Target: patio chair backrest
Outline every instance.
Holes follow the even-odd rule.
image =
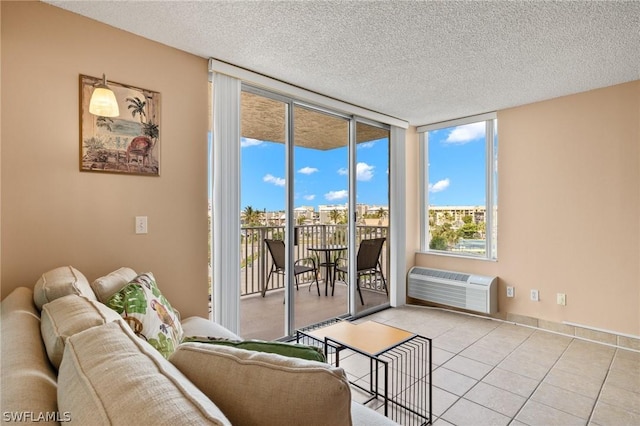
[[[361,241],[358,251],[357,258],[357,270],[359,271],[377,268],[376,267],[383,245],[387,238],[376,238],[374,239],[365,239]]]
[[[285,269],[285,244],[283,240],[266,239],[264,240],[272,257],[274,263],[278,269]]]

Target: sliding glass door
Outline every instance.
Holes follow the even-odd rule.
[[[287,203],[286,184],[286,150],[289,104],[282,100],[262,94],[242,91],[241,96],[240,204],[240,282],[240,335],[246,338],[275,339],[285,335],[285,311],[283,303],[286,289],[284,251],[277,251],[275,261],[265,240],[285,240],[285,212]],[[272,245],[271,250],[279,250]]]
[[[347,264],[350,243],[348,230],[349,208],[349,118],[304,106],[295,103],[293,110],[293,152],[291,164],[294,180],[289,196],[292,202],[294,226],[293,238],[295,266],[312,265],[317,269],[318,282],[310,281],[294,293],[294,329],[300,328],[349,313],[349,293],[347,287],[336,284],[336,267]]]
[[[290,335],[296,329],[338,317],[345,317],[373,309],[388,303],[388,269],[389,129],[253,87],[243,85],[241,96],[240,203],[240,334],[246,338],[275,339]],[[358,256],[371,243],[378,244],[377,251],[369,256],[374,268],[362,269]]]

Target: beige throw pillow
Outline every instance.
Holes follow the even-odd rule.
[[[332,426],[351,425],[351,397],[349,385],[344,370],[319,362],[287,357],[275,354],[250,351],[231,347],[210,345],[203,343],[182,343],[170,357],[170,361],[217,405],[232,423],[245,426],[260,425],[281,425]]]
[[[95,293],[100,302],[105,303],[114,294],[119,291],[138,275],[133,269],[126,267],[122,267],[105,276],[98,278],[91,283],[91,287]]]
[[[97,300],[96,296],[92,290],[90,285],[85,276],[79,271],[71,266],[63,266],[51,270],[44,273],[37,282],[34,287],[33,299],[38,309],[41,310],[43,305],[56,299],[70,294],[83,295],[92,300]]]
[[[42,306],[40,330],[49,359],[55,368],[59,368],[63,353],[66,339],[89,328],[101,325],[109,322],[123,319],[115,312],[99,302],[90,300],[83,296],[69,295],[55,300]]]

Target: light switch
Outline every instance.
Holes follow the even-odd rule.
[[[147,222],[147,216],[136,216],[135,221],[135,230],[136,234],[146,234],[148,233]]]

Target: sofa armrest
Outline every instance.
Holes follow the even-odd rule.
[[[58,406],[61,411],[71,413],[71,422],[80,425],[95,425],[104,424],[125,425],[129,424],[204,425],[230,426],[231,424],[218,407],[190,382],[152,346],[134,334],[124,321],[120,320],[91,328],[69,337],[66,343],[58,378]]]
[[[21,417],[22,424],[49,424],[44,421],[38,422],[38,417],[42,415],[49,415],[58,411],[57,398],[56,375],[48,359],[40,332],[40,317],[33,300],[33,293],[31,289],[24,287],[19,287],[6,296],[1,305],[0,355],[2,375],[0,397],[0,404],[3,414],[2,424],[8,420],[4,415],[23,415],[30,412],[32,417]]]

